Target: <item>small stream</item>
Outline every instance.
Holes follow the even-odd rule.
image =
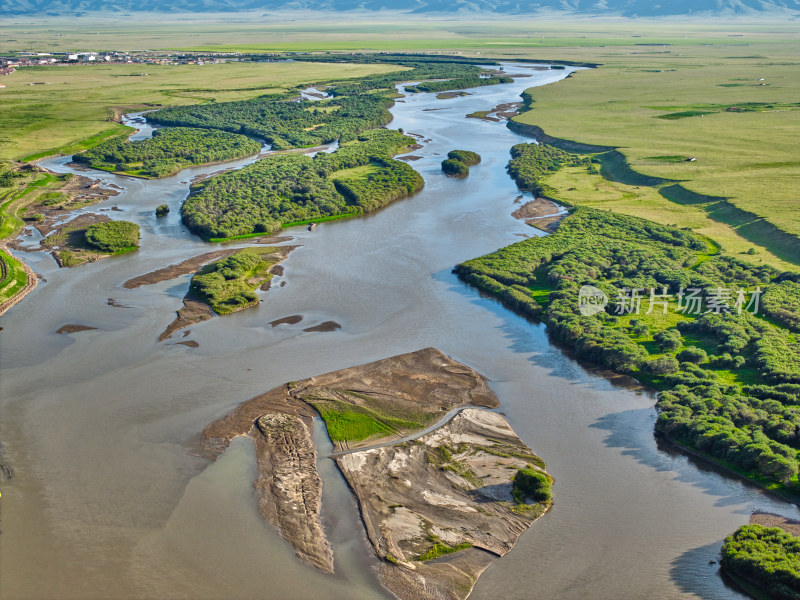
[[[440,101],[435,94],[409,94],[395,103],[392,126],[419,135],[423,145],[411,163],[426,180],[424,191],[365,217],[288,230],[298,247],[285,262],[284,285],[270,288],[259,307],[197,325],[160,344],[156,339],[180,306],[190,275],[128,291],[124,281],[214,249],[184,228],[179,211],[193,178],[249,164],[258,157],[190,169],[163,180],[145,180],[92,171],[92,176],[123,188],[119,196],[85,209],[136,222],[142,231],[140,251],[71,269],[59,269],[50,255],[36,251],[24,257],[46,280],[1,319],[0,440],[15,477],[2,485],[0,508],[0,598],[103,600],[109,598],[331,600],[389,598],[380,587],[355,500],[328,454],[332,449],[319,424],[315,429],[323,481],[323,521],[334,547],[337,575],[325,575],[297,560],[291,548],[258,514],[252,486],[256,471],[252,442],[241,437],[212,465],[196,453],[202,428],[246,400],[284,383],[431,346],[485,374],[501,402],[500,411],[525,443],[546,462],[556,480],[554,508],[521,537],[517,547],[483,574],[471,598],[614,599],[667,598],[742,599],[722,582],[715,562],[722,540],[758,509],[800,519],[799,509],[659,443],[653,435],[654,399],[649,393],[577,363],[549,342],[543,326],[525,321],[456,279],[452,265],[541,233],[512,217],[519,192],[505,171],[511,145],[526,140],[501,124],[464,116],[515,100],[525,88],[555,83],[571,73],[509,64],[505,72],[529,75],[509,84],[471,89],[469,95]],[[483,159],[463,180],[444,177],[439,163],[454,148],[478,151]],[[53,172],[72,172],[67,156],[42,161]],[[329,319],[343,325],[333,333],[302,331]],[[89,325],[97,329],[59,335],[55,331],[64,324]],[[270,320],[302,314],[302,322],[271,327]],[[172,212],[158,220],[153,209],[166,203]],[[197,349],[174,344],[184,339],[198,342]],[[136,136],[149,136],[146,123]]]

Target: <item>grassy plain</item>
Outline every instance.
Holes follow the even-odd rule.
[[[514,120],[540,127],[550,136],[591,144],[617,147],[633,170],[646,177],[625,182],[647,184],[647,177],[670,179],[696,194],[669,193],[659,199],[649,192],[634,200],[628,188],[611,194],[609,184],[594,185],[586,179],[577,183],[571,173],[560,174],[560,180],[547,182],[577,201],[596,205],[609,200],[617,210],[667,223],[698,227],[735,254],[752,245],[767,247],[778,258],[800,265],[800,213],[796,210],[797,192],[800,187],[800,164],[797,141],[800,131],[800,111],[793,105],[800,96],[800,65],[794,44],[786,39],[785,44],[752,42],[742,47],[662,47],[621,56],[597,56],[598,61],[607,61],[602,68],[579,72],[560,84],[532,89],[532,109]],[[747,103],[763,103],[759,110],[738,111]],[[791,235],[781,237],[770,225]]]
[[[78,65],[25,68],[1,79],[6,88],[0,88],[0,159],[34,159],[50,153],[69,153],[85,149],[87,138],[95,144],[117,133],[124,133],[126,128],[110,120],[125,109],[146,109],[160,106],[193,104],[210,101],[239,100],[291,88],[303,83],[334,78],[349,78],[401,69],[388,65],[283,63],[238,63],[176,66],[139,64]]]

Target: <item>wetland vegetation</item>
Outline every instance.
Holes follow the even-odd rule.
[[[364,132],[332,153],[318,153],[314,158],[300,154],[289,154],[269,156],[239,170],[214,177],[197,184],[181,209],[184,221],[194,233],[206,238],[225,238],[256,233],[271,232],[282,227],[311,221],[366,213],[417,191],[424,185],[421,176],[408,165],[391,157],[414,143],[414,139],[393,130],[379,129]]]
[[[156,129],[151,138],[134,141],[119,138],[103,142],[84,152],[73,156],[75,162],[82,163],[94,168],[142,177],[165,177],[176,173],[188,166],[227,161],[258,153],[261,148],[261,144],[243,135],[219,131],[182,127],[175,127],[163,129]]]

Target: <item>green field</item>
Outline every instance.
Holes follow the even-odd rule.
[[[800,164],[796,144],[800,131],[800,112],[796,105],[800,90],[800,62],[789,44],[780,44],[779,39],[769,42],[749,40],[744,48],[697,47],[662,50],[658,53],[598,55],[598,61],[608,61],[600,68],[581,72],[556,85],[531,89],[532,108],[514,120],[540,127],[550,136],[589,144],[618,147],[622,160],[603,169],[610,183],[565,172],[547,182],[572,202],[602,205],[660,222],[691,226],[736,253],[755,245],[767,249],[773,256],[763,252],[764,261],[777,265],[776,258],[800,265],[800,214],[796,209],[796,190],[800,188]],[[644,185],[653,185],[655,177],[669,180],[656,183],[655,189],[643,190]]]
[[[378,436],[383,437],[400,434],[425,428],[436,416],[428,412],[392,411],[378,403],[370,403],[366,406],[325,397],[309,397],[302,398],[317,410],[325,422],[330,439],[335,442],[360,441]]]
[[[110,119],[129,109],[144,110],[160,106],[193,104],[218,100],[223,101],[238,100],[294,88],[299,84],[334,78],[348,78],[399,70],[396,66],[372,64],[319,64],[304,63],[243,63],[171,66],[143,64],[112,64],[39,67],[21,69],[1,81],[7,86],[0,90],[0,159],[34,159],[52,153],[71,154],[127,130]]]

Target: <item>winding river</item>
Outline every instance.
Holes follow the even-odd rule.
[[[324,486],[323,521],[334,545],[337,576],[326,576],[299,562],[285,542],[259,517],[251,485],[257,471],[251,441],[241,437],[212,465],[195,453],[202,428],[243,401],[280,384],[433,345],[488,377],[514,430],[546,463],[556,479],[554,508],[480,578],[472,598],[540,599],[741,598],[718,576],[717,553],[723,539],[758,509],[799,517],[798,509],[658,443],[653,434],[653,396],[577,363],[548,341],[543,327],[525,321],[456,280],[451,266],[537,233],[511,216],[519,192],[505,171],[510,146],[523,140],[500,123],[465,118],[466,114],[515,100],[527,86],[552,84],[570,73],[508,64],[507,73],[528,75],[511,84],[472,89],[469,96],[440,100],[433,94],[410,95],[395,104],[393,125],[426,139],[413,165],[426,179],[424,191],[367,217],[292,230],[297,248],[259,307],[192,327],[187,337],[155,341],[181,304],[190,276],[130,290],[121,287],[126,280],[210,250],[180,223],[179,207],[194,176],[221,170],[221,165],[188,169],[165,180],[146,181],[97,172],[93,175],[123,188],[121,195],[88,209],[137,222],[143,231],[140,251],[61,271],[46,253],[30,253],[24,258],[46,281],[3,317],[0,440],[15,477],[3,483],[0,510],[0,598],[74,599],[361,599],[384,598],[353,498],[330,458],[319,459]],[[449,179],[438,168],[444,154],[455,148],[478,151],[484,159],[465,180]],[[329,319],[342,324],[340,331],[311,333],[302,330]],[[63,324],[89,325],[98,329],[57,335]],[[66,157],[44,161],[49,170],[68,172]],[[302,314],[302,322],[271,327],[269,321]],[[316,428],[321,457],[332,450],[323,432]],[[157,221],[154,207],[166,203],[173,211]],[[200,343],[196,349],[174,343],[185,339]],[[251,158],[224,165],[238,168]]]

